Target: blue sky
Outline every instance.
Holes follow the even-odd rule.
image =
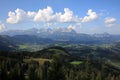
[[[119,9],[120,11],[119,3],[120,5],[120,0],[0,0],[0,31],[8,30],[15,29],[13,30],[20,29],[39,28],[54,28],[52,29],[60,28],[75,29],[77,32],[82,33],[100,33],[107,32],[113,34],[120,34],[120,13]]]

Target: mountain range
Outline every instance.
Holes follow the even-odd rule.
[[[59,43],[57,42],[67,43],[88,44],[100,44],[104,43],[102,44],[106,43],[119,42],[120,40],[120,35],[115,35],[107,33],[97,34],[88,34],[78,33],[73,29],[64,28],[52,29],[41,29],[31,28],[33,29],[23,30],[13,30],[5,31],[0,33],[2,35],[6,35],[12,38],[13,40],[14,41],[18,43],[18,42],[21,43],[34,43],[38,44],[46,42],[44,43],[57,43],[55,42]]]

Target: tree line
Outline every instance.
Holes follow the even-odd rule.
[[[91,61],[89,57],[86,58],[86,60],[84,60],[82,64],[77,65],[73,65],[68,62],[66,62],[63,58],[61,59],[60,55],[57,54],[53,55],[52,60],[51,62],[47,61],[45,61],[43,65],[39,64],[39,62],[32,60],[31,61],[26,63],[23,59],[24,59],[24,55],[15,54],[14,54],[15,56],[17,55],[17,57],[12,56],[13,57],[7,56],[0,56],[0,80],[120,80],[120,74],[119,70],[112,68],[105,64],[98,61]]]

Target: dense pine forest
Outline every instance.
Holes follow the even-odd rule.
[[[90,57],[92,56],[87,54],[85,58],[77,56],[75,56],[71,54],[65,49],[61,47],[50,47],[52,48],[48,48],[38,51],[34,52],[22,51],[18,52],[12,51],[0,51],[0,80],[120,80],[120,68],[118,68],[114,66],[109,64],[104,61],[98,59],[94,59]]]

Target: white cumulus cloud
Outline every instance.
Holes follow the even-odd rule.
[[[40,9],[37,13],[34,18],[34,21],[46,22],[50,22],[53,18],[52,16],[53,12],[52,8],[48,6],[48,7],[42,10]]]
[[[95,11],[94,13],[92,10],[93,9],[89,9],[87,13],[87,16],[86,16],[82,18],[78,17],[79,16],[74,15],[73,11],[68,8],[64,8],[64,12],[63,13],[61,12],[54,12],[54,9],[53,11],[52,7],[49,6],[43,9],[39,9],[38,12],[32,11],[27,11],[27,12],[21,9],[17,8],[14,12],[12,11],[8,12],[8,19],[7,17],[6,22],[11,24],[15,24],[26,21],[40,22],[51,23],[77,23],[75,24],[83,22],[88,22],[96,19],[98,16]]]
[[[4,24],[0,22],[0,33],[4,28],[5,30],[5,25]]]
[[[73,12],[69,9],[68,8],[64,8],[64,13],[63,14],[60,12],[53,14],[53,12],[54,12],[52,8],[48,6],[47,8],[40,10],[42,9],[40,9],[34,18],[34,21],[49,22],[78,22],[81,20],[76,16],[74,16]]]
[[[82,22],[89,22],[98,18],[98,14],[97,16],[96,12],[93,12],[92,9],[89,9],[87,13],[87,17],[86,15],[82,20]]]
[[[106,25],[106,26],[110,27],[114,26],[116,22],[116,18],[111,17],[107,17],[107,19],[106,17],[104,21]]]
[[[14,12],[10,11],[9,13],[8,11],[8,18],[6,20],[7,23],[14,24],[24,21],[29,20],[35,16],[37,14],[34,12],[30,12],[32,11],[25,12],[24,10],[17,8]]]
[[[64,14],[61,14],[59,15],[60,19],[59,21],[62,22],[80,22],[80,19],[72,13],[74,12],[72,11],[68,8],[64,8]]]
[[[9,18],[5,21],[7,21],[7,23],[13,24],[18,23],[26,19],[27,16],[25,11],[21,9],[18,8],[14,11],[16,12],[11,12],[11,10],[8,14]]]
[[[68,28],[68,30],[75,30],[76,26],[72,25],[70,25],[66,28]]]
[[[29,11],[28,10],[27,15],[29,18],[34,18],[34,17],[36,14],[36,12],[32,11],[33,12]]]

